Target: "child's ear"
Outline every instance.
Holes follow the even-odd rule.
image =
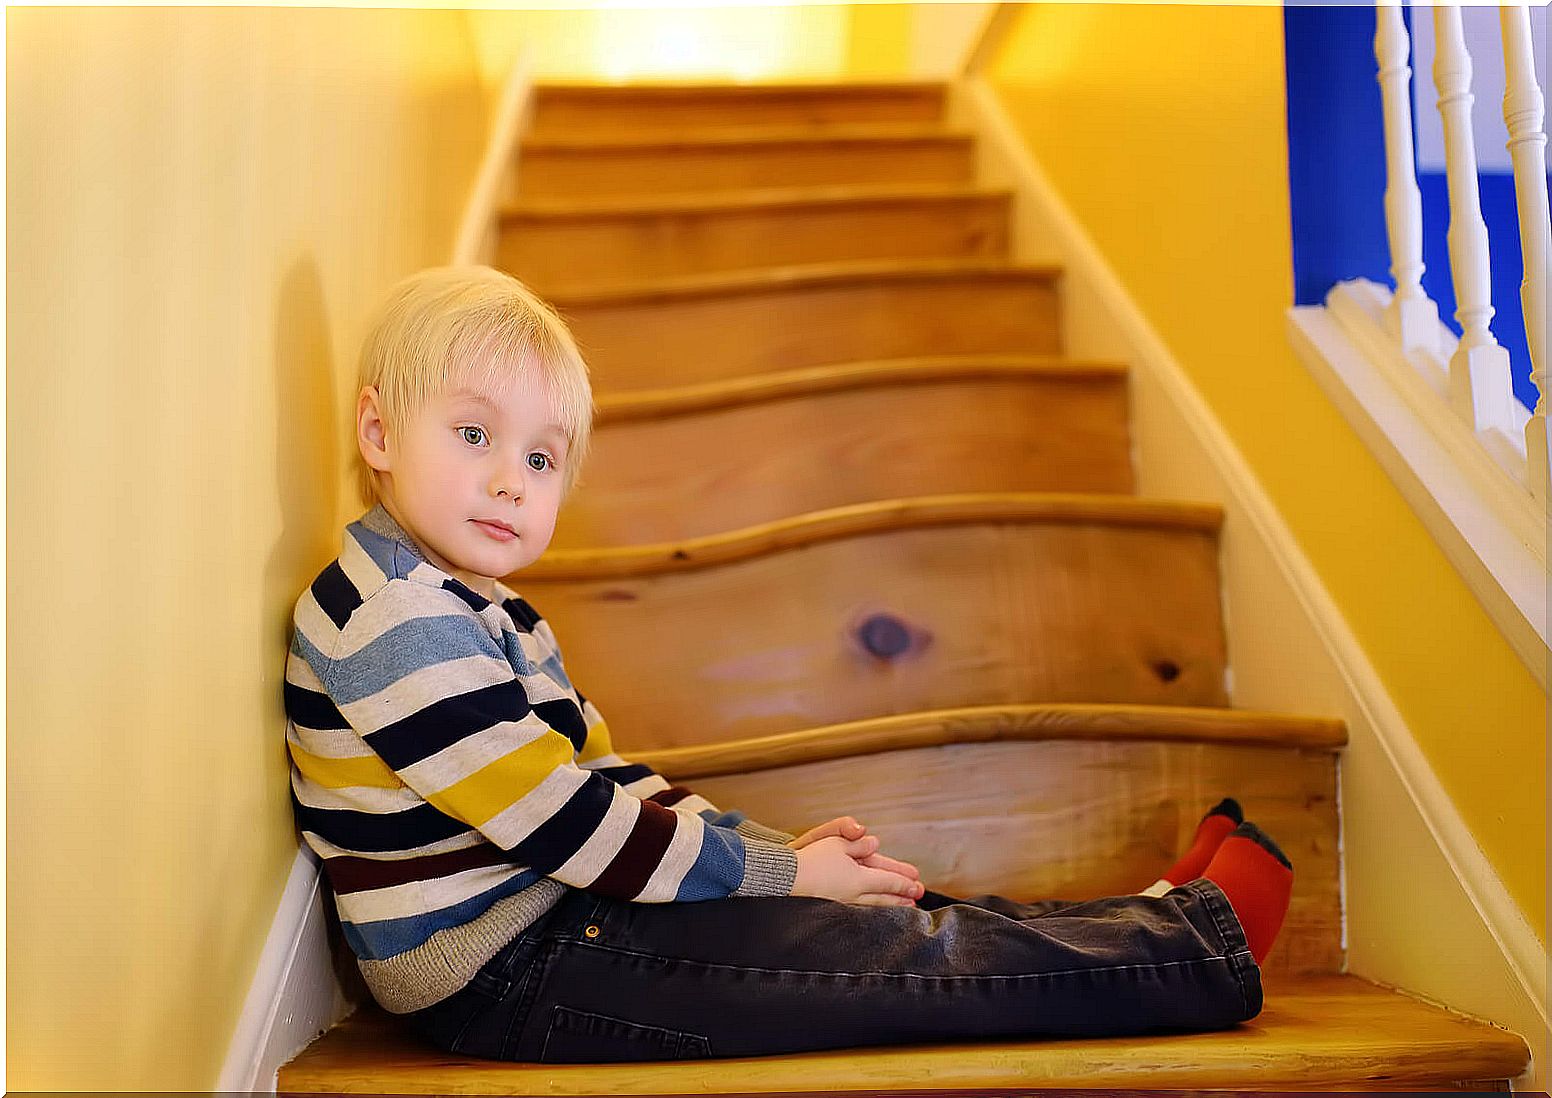
[[[358,397],[357,418],[357,442],[363,458],[370,467],[381,472],[390,472],[390,462],[387,450],[386,425],[383,419],[375,386],[365,386]]]

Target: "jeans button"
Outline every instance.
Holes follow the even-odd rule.
[[[597,925],[587,925],[584,931],[585,936],[590,939],[594,939],[598,938],[601,932]]]

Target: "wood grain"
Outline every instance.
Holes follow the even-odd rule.
[[[852,368],[847,387],[818,376],[806,390],[788,385],[761,399],[732,402],[684,401],[683,412],[649,398],[656,415],[633,414],[625,399],[613,403],[595,433],[587,469],[558,521],[551,550],[687,539],[844,505],[926,494],[1038,491],[1127,495],[1133,490],[1125,372],[1115,369],[1045,371],[1032,364],[1018,373],[957,377],[945,371],[908,377],[881,363],[872,375]],[[719,460],[686,463],[682,455],[690,451],[719,454]],[[753,438],[779,440],[778,446],[748,446]],[[1049,425],[1031,432],[1033,421]]]
[[[1267,982],[1263,1012],[1250,1021],[1223,1031],[1083,1040],[1061,1039],[892,1046],[755,1058],[605,1065],[501,1063],[449,1055],[420,1043],[391,1016],[368,1004],[280,1070],[280,1092],[356,1094],[714,1094],[946,1089],[1021,1086],[1093,1088],[1283,1090],[1415,1089],[1456,1086],[1459,1079],[1512,1079],[1528,1064],[1529,1052],[1519,1037],[1348,976],[1329,975]]]
[[[943,117],[947,88],[941,81],[883,81],[847,83],[797,81],[765,84],[664,83],[619,85],[582,83],[545,83],[534,86],[534,136],[632,132],[675,132],[686,128],[766,125],[817,126],[864,122],[936,123]]]
[[[630,204],[580,200],[526,203],[507,210],[500,219],[495,263],[544,295],[563,294],[572,288],[762,266],[889,258],[1005,257],[1012,192],[982,190],[967,186],[912,186],[908,188],[871,186],[710,193],[687,204],[682,196],[666,196],[653,203],[632,195]]]
[[[904,260],[836,263],[687,277],[557,296],[552,301],[569,324],[589,364],[595,392],[599,394],[863,360],[929,355],[1060,353],[1056,281],[1060,270],[1046,266],[1011,267],[972,260]]]
[[[806,763],[743,774],[696,778],[689,786],[722,808],[736,807],[760,822],[796,834],[841,815],[853,815],[881,838],[884,852],[917,865],[928,888],[954,896],[995,893],[1019,900],[1055,898],[1073,901],[1136,892],[1154,883],[1190,843],[1202,814],[1222,797],[1231,794],[1284,851],[1295,869],[1294,892],[1281,934],[1262,967],[1272,975],[1337,971],[1342,961],[1335,757],[1329,752],[1231,743],[1112,741],[1097,739],[952,744]]]
[[[584,196],[712,191],[728,189],[900,182],[969,183],[973,175],[973,138],[969,133],[951,132],[933,124],[835,124],[818,130],[811,126],[780,130],[761,125],[730,129],[679,130],[671,135],[633,134],[624,137],[583,134],[526,138],[519,147],[520,171],[512,174],[524,197]],[[520,198],[515,189],[506,194],[508,201]]]
[[[557,553],[507,580],[549,620],[566,655],[566,671],[609,720],[621,750],[641,750],[759,736],[872,717],[981,704],[1080,702],[1224,706],[1224,638],[1219,610],[1216,527],[1220,512],[1208,507],[1187,515],[1154,502],[1074,496],[1056,500],[1027,496],[1032,511],[1049,502],[1055,513],[1019,518],[1019,499],[961,498],[921,501],[920,519],[942,525],[894,525],[885,506],[838,512],[807,528],[792,523],[707,541],[677,561],[661,547]],[[1089,515],[1061,517],[1055,504],[1080,503]],[[1160,509],[1163,522],[1145,525],[1148,508]]]

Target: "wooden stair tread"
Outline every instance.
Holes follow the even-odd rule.
[[[1049,280],[1062,272],[1058,264],[1013,263],[1002,259],[979,257],[957,257],[930,259],[871,259],[749,268],[565,290],[550,295],[549,301],[561,310],[597,305],[608,306],[645,301],[711,297],[873,282],[882,283],[954,278],[1026,279],[1032,281]]]
[[[540,151],[611,151],[670,150],[691,147],[718,146],[733,148],[753,146],[939,143],[972,143],[973,133],[940,125],[908,122],[836,122],[795,125],[788,123],[768,123],[685,127],[668,134],[636,130],[595,130],[561,135],[543,133],[524,137],[519,144],[523,154]]]
[[[499,214],[502,220],[583,218],[681,212],[699,212],[815,206],[834,206],[940,198],[1012,198],[1012,190],[957,183],[905,183],[897,184],[823,184],[808,186],[750,188],[733,191],[678,192],[571,198],[521,198],[504,206]]]
[[[979,379],[1053,378],[1112,381],[1128,376],[1128,367],[1122,362],[1078,359],[1048,354],[1012,355],[981,354],[928,356],[864,361],[787,370],[656,389],[640,389],[601,395],[596,400],[595,426],[639,419],[678,415],[737,405],[857,388]]]
[[[826,1092],[847,1090],[1030,1086],[1173,1088],[1218,1087],[1264,1090],[1280,1087],[1343,1087],[1513,1078],[1528,1064],[1528,1049],[1518,1036],[1348,975],[1323,975],[1266,983],[1263,1011],[1255,1018],[1225,1031],[1111,1038],[1051,1039],[888,1046],[750,1058],[614,1064],[521,1064],[457,1057],[422,1043],[372,1002],[363,1006],[280,1070],[277,1089],[285,1093],[513,1094]]]
[[[1336,751],[1348,743],[1345,722],[1339,718],[1317,718],[1246,709],[1136,704],[1034,703],[1019,705],[990,705],[885,716],[760,737],[631,752],[632,759],[676,780],[758,771],[824,760],[931,746],[999,741],[1070,739],[1101,740],[1135,739],[1280,746]]]
[[[954,524],[1027,522],[1046,523],[1076,523],[1182,529],[1214,533],[1221,527],[1224,511],[1218,504],[1083,493],[1009,492],[1005,493],[962,493],[881,500],[811,512],[736,530],[668,543],[553,550],[522,571],[520,582],[638,576],[724,564],[798,546],[881,531]]]

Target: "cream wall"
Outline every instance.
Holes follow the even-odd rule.
[[[288,790],[280,687],[291,606],[302,587],[337,551],[338,523],[356,507],[343,457],[356,351],[366,312],[398,276],[447,259],[486,123],[464,16],[452,11],[152,7],[7,10],[7,628],[7,1088],[11,1090],[207,1090],[213,1087],[297,848]]]
[[[1283,313],[1293,300],[1282,20],[1280,7],[1062,4],[1026,5],[986,74],[1042,166],[1247,459],[1352,627],[1458,810],[1542,940],[1546,941],[1546,697],[1378,465],[1289,348]]]
[[[845,4],[775,6],[699,7],[470,11],[469,16],[481,77],[489,95],[497,95],[521,43],[533,50],[533,70],[537,79],[619,81],[817,79],[842,77],[848,70],[849,11]]]

